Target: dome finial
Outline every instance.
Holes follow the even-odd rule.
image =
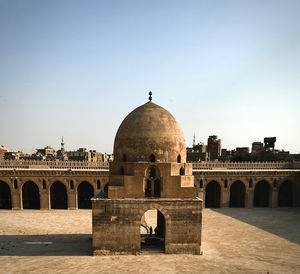
[[[151,103],[152,99],[152,92],[150,90],[149,95],[149,100]]]

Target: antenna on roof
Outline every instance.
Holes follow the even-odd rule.
[[[152,92],[150,90],[149,95],[149,100],[151,103],[152,99]]]

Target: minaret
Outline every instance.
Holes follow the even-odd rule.
[[[65,152],[64,145],[64,140],[62,135],[61,146],[61,153],[63,156]]]
[[[195,134],[194,132],[193,143],[193,147],[196,146]]]

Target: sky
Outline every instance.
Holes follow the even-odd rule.
[[[191,1],[143,0],[132,1],[50,0],[0,0],[0,144],[13,149],[31,153],[48,145],[59,150],[61,137],[64,136],[66,150],[75,150],[82,147],[112,154],[115,134],[120,124],[129,112],[148,101],[148,91],[153,91],[153,102],[169,110],[180,124],[186,137],[187,146],[191,146],[194,133],[197,141],[206,143],[209,135],[218,135],[222,140],[222,147],[229,149],[244,146],[251,147],[253,141],[263,141],[264,137],[277,136],[276,148],[300,154],[300,1],[282,0]]]

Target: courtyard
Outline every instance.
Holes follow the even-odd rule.
[[[202,255],[171,255],[145,252],[140,255],[106,256],[92,257],[92,214],[91,210],[52,210],[48,211],[28,210],[18,211],[0,210],[0,257],[1,273],[22,273],[26,272],[43,273],[171,273],[294,273],[300,273],[300,208],[223,208],[221,209],[203,209]],[[151,224],[152,214],[147,214],[147,223]]]

